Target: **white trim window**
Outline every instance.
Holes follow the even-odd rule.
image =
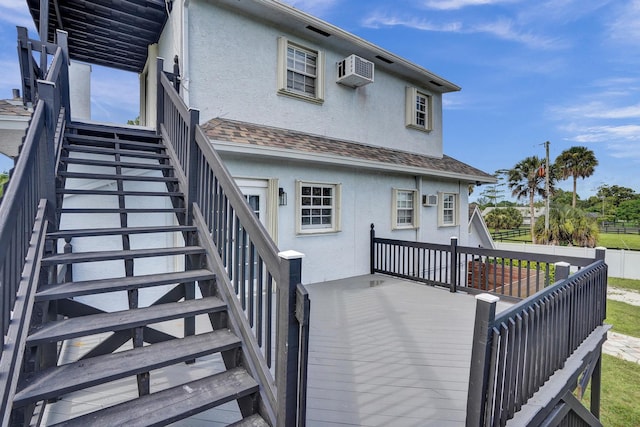
[[[419,211],[418,194],[417,190],[393,189],[392,198],[392,225],[394,229],[419,228]]]
[[[335,184],[317,183],[296,181],[296,192],[297,232],[300,234],[310,234],[336,232],[340,230],[340,212],[341,184]]]
[[[458,194],[454,193],[439,193],[439,200],[440,204],[439,209],[439,226],[454,226],[458,225]]]
[[[323,102],[324,92],[324,56],[322,52],[310,49],[291,42],[283,37],[278,38],[278,93],[320,103]]]
[[[419,90],[413,87],[406,87],[406,126],[415,129],[426,131],[432,130],[432,97],[426,93]]]

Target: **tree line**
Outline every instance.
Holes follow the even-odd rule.
[[[551,208],[549,213],[549,229],[545,229],[545,218],[541,217],[536,221],[531,221],[530,230],[533,243],[566,244],[588,246],[596,245],[598,231],[597,220],[605,221],[624,220],[640,225],[640,195],[630,188],[614,185],[601,185],[596,194],[582,201],[577,193],[577,181],[592,176],[599,162],[593,152],[586,147],[576,146],[563,151],[548,168],[549,174],[549,188]],[[507,191],[518,200],[526,201],[529,208],[530,217],[534,218],[534,209],[544,205],[544,201],[536,201],[536,197],[546,198],[545,182],[547,170],[544,159],[537,156],[529,156],[516,164],[513,168],[496,171],[494,175],[497,179],[497,183],[489,186],[483,191],[477,202],[481,207],[514,207],[516,203],[502,200]],[[522,224],[521,216],[506,208],[503,212],[497,212],[485,218],[489,227],[497,229],[513,228],[514,223]],[[555,187],[558,181],[572,179],[572,191],[564,191]]]

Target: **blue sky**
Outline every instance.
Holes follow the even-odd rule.
[[[368,40],[429,70],[462,87],[462,91],[444,96],[444,153],[489,172],[512,167],[520,160],[530,155],[544,156],[544,141],[551,141],[551,159],[570,146],[583,145],[593,150],[600,163],[592,177],[579,181],[578,193],[584,200],[603,184],[627,186],[640,193],[640,48],[640,0],[393,0],[289,0],[290,4]],[[93,69],[92,112],[94,120],[124,121],[137,115],[137,76],[117,74],[106,70]],[[20,86],[15,47],[15,25],[30,23],[24,0],[0,0],[0,65],[6,73],[0,84],[0,97],[10,97],[11,88]],[[125,108],[116,113],[115,104],[125,101]],[[559,187],[570,190],[571,181],[564,181]]]

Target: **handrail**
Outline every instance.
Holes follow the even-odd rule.
[[[569,276],[569,264],[558,262],[557,275],[562,278],[548,288],[496,315],[496,297],[478,296],[467,407],[467,426],[504,425],[515,415],[555,372],[565,367],[565,363],[569,358],[596,329],[602,325],[606,315],[607,267],[602,252],[592,264]],[[595,390],[593,394],[598,395],[599,390]]]
[[[372,223],[370,232],[371,260],[371,273],[382,273],[435,285],[449,287],[452,292],[460,288],[472,293],[489,292],[508,298],[522,299],[552,284],[555,270],[554,264],[561,261],[570,263],[574,267],[583,268],[591,264],[594,259],[585,257],[572,257],[557,255],[484,248],[459,246],[456,238],[452,238],[449,245],[388,239],[377,237]]]
[[[299,399],[299,390],[306,389],[306,354],[299,343],[304,343],[305,326],[296,319],[296,287],[301,281],[300,254],[281,254],[266,230],[249,206],[238,186],[204,132],[198,125],[199,111],[188,108],[163,70],[163,60],[158,58],[157,130],[164,140],[174,166],[180,189],[185,195],[187,212],[184,222],[197,225],[199,242],[216,253],[208,254],[209,265],[220,278],[217,282],[223,297],[228,303],[233,327],[243,338],[249,367],[261,386],[265,415],[276,425],[304,425],[304,399]],[[277,328],[277,343],[272,343],[273,325]],[[270,370],[275,361],[275,378]],[[277,291],[276,302],[273,297],[273,291]]]
[[[41,44],[41,55],[54,54],[48,70],[39,70],[36,77],[33,73],[35,64],[31,48],[39,42],[28,39],[26,29],[18,28],[19,42],[18,46],[23,82],[29,81],[32,99],[35,105],[21,148],[0,203],[0,257],[0,323],[2,352],[0,356],[0,393],[2,397],[2,425],[6,425],[11,414],[11,397],[15,391],[16,380],[21,373],[31,373],[50,361],[39,348],[32,357],[37,363],[22,366],[22,353],[31,316],[33,297],[41,274],[39,266],[44,249],[45,231],[57,228],[55,180],[56,161],[61,142],[61,133],[69,113],[68,90],[68,59],[66,48],[66,33],[58,31],[57,35],[60,45]]]

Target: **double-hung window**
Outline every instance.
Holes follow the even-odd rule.
[[[297,221],[297,232],[300,234],[309,234],[333,232],[340,231],[340,212],[341,184],[336,184],[316,183],[297,181],[296,201]]]
[[[419,225],[419,207],[417,190],[413,190],[393,189],[392,212],[392,226],[394,229],[411,228],[417,228]]]
[[[432,128],[432,97],[426,93],[412,87],[407,87],[406,92],[406,126],[415,129],[426,131],[430,131]]]
[[[316,102],[322,102],[324,94],[324,60],[322,52],[307,48],[291,42],[285,38],[281,37],[278,40],[278,93]]]
[[[458,195],[454,193],[440,193],[439,196],[440,203],[439,210],[439,226],[454,226],[458,225]]]

